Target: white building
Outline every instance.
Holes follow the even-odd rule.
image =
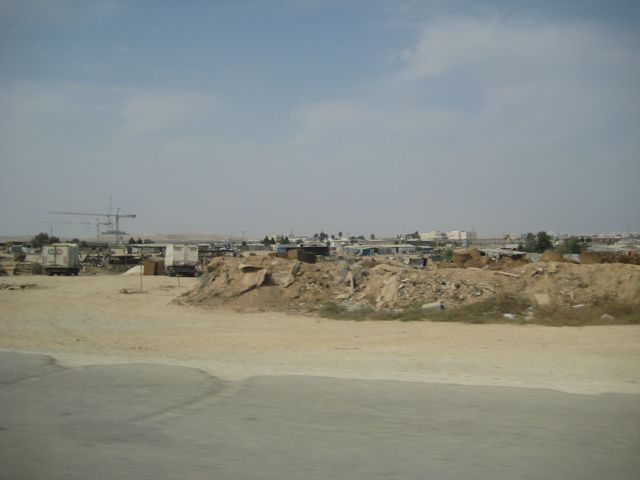
[[[447,233],[439,231],[428,231],[430,232],[419,233],[419,237],[421,241],[446,241],[448,237],[447,238]]]
[[[454,231],[447,232],[447,239],[455,241],[471,241],[477,239],[476,232],[472,231],[458,231],[454,230]]]

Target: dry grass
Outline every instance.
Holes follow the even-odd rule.
[[[598,299],[591,305],[579,308],[555,307],[536,307],[525,299],[512,295],[501,295],[469,305],[437,311],[424,311],[418,304],[407,308],[390,311],[377,311],[365,309],[351,311],[333,302],[325,302],[316,313],[328,318],[359,321],[368,320],[457,322],[475,324],[531,324],[553,326],[621,325],[640,325],[640,306],[616,302],[606,298]],[[503,314],[513,314],[515,318],[506,318]],[[605,314],[609,316],[602,318]]]

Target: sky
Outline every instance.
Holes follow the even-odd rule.
[[[387,235],[432,230],[474,229],[481,235],[535,231],[576,232],[640,231],[640,1],[582,1],[258,0],[176,1],[0,0],[0,235],[26,235],[49,230],[44,221],[95,221],[91,218],[48,215],[50,210],[107,211],[110,193],[115,207],[137,214],[136,220],[122,220],[121,228],[131,232],[168,233],[199,232],[260,237],[275,233],[312,234],[316,232]],[[90,234],[94,227],[56,223],[55,230],[63,235]]]

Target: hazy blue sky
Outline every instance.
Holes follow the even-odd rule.
[[[31,234],[47,228],[40,220],[65,220],[47,215],[48,210],[106,210],[110,192],[116,205],[139,214],[136,220],[123,223],[125,230],[137,232],[213,232],[261,236],[266,233],[315,231],[390,234],[416,230],[476,228],[481,234],[546,230],[584,232],[640,230],[640,1],[421,1],[417,0],[141,1],[0,0],[0,234]],[[57,228],[61,234],[86,233],[86,229],[68,225]]]

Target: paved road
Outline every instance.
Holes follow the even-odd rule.
[[[62,368],[49,357],[0,352],[0,479],[12,479],[369,479],[637,479],[640,468],[640,397],[629,395],[583,396],[544,390],[496,387],[478,387],[383,381],[342,380],[312,377],[257,377],[241,383],[226,383],[195,369],[143,364]]]

